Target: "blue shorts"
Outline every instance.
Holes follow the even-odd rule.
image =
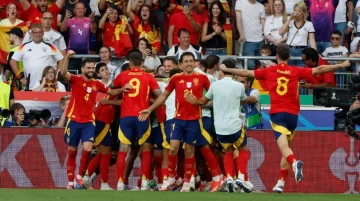
[[[65,128],[64,138],[64,142],[69,146],[77,147],[79,145],[80,141],[80,139],[82,143],[87,142],[94,142],[95,128],[95,124],[92,122],[84,123],[80,123],[70,120],[69,119]]]
[[[210,117],[202,117],[201,126],[203,128],[202,131],[202,135],[198,135],[197,139],[196,140],[196,146],[199,146],[208,144],[212,144],[213,141],[212,140],[211,134],[210,134],[212,129],[213,119]]]
[[[273,114],[270,115],[270,123],[274,132],[276,140],[283,134],[287,135],[288,141],[290,141],[293,139],[295,130],[296,129],[298,120],[298,116],[296,115],[283,112],[279,113]]]
[[[182,120],[175,118],[174,117],[174,122],[173,129],[171,135],[171,140],[179,140],[191,145],[197,145],[197,140],[200,139],[202,140],[203,136],[209,143],[206,144],[212,143],[212,139],[210,135],[204,130],[202,120]]]
[[[154,144],[154,149],[158,150],[162,150],[163,148],[162,143],[163,145],[163,137],[165,134],[165,132],[164,123],[158,123],[160,124],[156,127],[152,128],[151,132],[151,136],[150,136],[153,146]]]
[[[128,117],[124,117],[120,119],[120,126],[118,136],[121,143],[129,145],[133,144],[137,144],[136,140],[137,142],[138,140],[138,145],[142,145],[143,143],[148,142],[150,141],[149,136],[150,138],[151,127],[150,120],[148,119],[144,121],[140,121],[139,122],[138,117],[132,116]]]
[[[165,122],[165,135],[163,136],[163,140],[162,147],[168,149],[170,149],[170,137],[173,129],[174,119],[170,119],[166,121]]]
[[[102,144],[100,145],[108,146],[112,146],[112,136],[110,130],[110,124],[107,124],[103,122],[96,120],[95,133],[95,140],[94,145],[96,146]]]
[[[244,128],[242,128],[242,129],[235,133],[230,135],[217,135],[217,139],[221,145],[225,150],[230,146],[234,146],[234,148],[236,148],[243,147],[247,145],[247,138],[246,133]]]

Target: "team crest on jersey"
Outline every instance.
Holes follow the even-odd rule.
[[[97,89],[96,85],[93,85],[92,88],[93,91],[97,91]]]
[[[88,23],[84,23],[84,28],[89,28],[89,24]]]
[[[193,82],[196,87],[199,83],[199,78],[194,78],[193,81]]]
[[[92,87],[87,87],[87,93],[91,93],[92,91]]]
[[[187,88],[191,88],[192,86],[192,82],[186,82],[186,86]]]

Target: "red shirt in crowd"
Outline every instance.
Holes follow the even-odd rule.
[[[193,44],[199,44],[200,35],[201,31],[195,32],[192,27],[189,20],[185,15],[185,14],[181,12],[176,12],[178,13],[175,13],[171,16],[169,26],[174,26],[173,39],[173,43],[174,45],[179,44],[179,42],[177,34],[178,30],[184,28],[190,31],[190,43]],[[204,24],[204,20],[203,19],[200,15],[193,11],[191,15],[194,20],[201,26]]]
[[[313,84],[317,84],[330,83],[332,87],[333,86],[335,87],[336,85],[335,76],[333,71],[332,71],[322,74],[315,75],[310,78],[311,79],[306,79],[305,81],[310,83]],[[329,63],[325,60],[321,58],[319,58],[318,66],[325,65],[329,65]]]
[[[104,105],[99,103],[95,111],[95,119],[102,122],[106,124],[111,124],[115,117],[115,109],[114,105]],[[115,100],[119,97],[115,96],[106,95],[105,98],[107,100]]]
[[[27,10],[23,12],[23,20],[26,21],[31,21],[31,24],[41,23],[41,18],[42,14],[41,11],[38,10],[36,6],[32,5],[27,9]],[[49,5],[47,10],[53,14],[54,18],[52,25],[52,27],[54,30],[58,30],[57,23],[57,19],[56,19],[60,11],[60,8],[55,4],[57,3],[52,3],[54,4]]]
[[[95,116],[93,112],[95,107],[97,92],[108,93],[108,88],[104,86],[104,84],[97,80],[93,79],[89,81],[85,81],[82,75],[71,75],[69,82],[71,87],[72,92],[69,105],[67,111],[67,117],[72,120],[78,123],[86,123],[95,121]]]
[[[272,66],[267,68],[256,70],[254,72],[255,78],[258,80],[267,80],[267,84],[269,92],[270,98],[270,109],[269,113],[272,114],[283,112],[298,115],[300,107],[299,96],[298,92],[299,86],[299,81],[303,79],[308,79],[312,77],[312,68],[302,68],[294,66],[289,66],[283,63],[276,66]]]
[[[122,72],[120,75],[119,74],[113,82],[114,86],[117,88],[125,86],[128,82],[133,88],[127,93],[123,93],[123,100],[121,106],[121,118],[123,117],[134,116],[138,117],[140,112],[148,108],[150,101],[150,95],[149,97],[150,90],[153,91],[159,88],[158,84],[154,77],[151,74],[147,73],[140,69],[136,68]]]
[[[183,7],[179,5],[175,5],[177,6],[170,12],[172,13],[167,13],[165,14],[164,25],[164,32],[166,35],[164,35],[163,40],[167,41],[168,37],[167,39],[167,34],[169,29],[169,22],[171,17],[174,13],[183,12]]]
[[[199,99],[203,96],[204,88],[207,92],[210,86],[210,82],[206,75],[200,74],[195,72],[187,77],[184,73],[177,74],[172,77],[169,82],[165,90],[171,93],[175,89],[176,103],[175,101],[176,107],[175,118],[182,120],[196,120],[201,118],[201,114],[202,110],[200,106],[194,105],[188,102],[184,97],[185,93],[191,93]]]
[[[132,25],[132,26],[134,30],[133,38],[135,39],[134,42],[137,42],[137,39],[140,38],[146,38],[151,45],[153,50],[159,51],[161,47],[161,38],[160,29],[157,29],[157,30],[151,26],[152,25],[148,23],[146,24],[142,23],[140,18],[136,15],[134,15],[135,17],[134,21]]]

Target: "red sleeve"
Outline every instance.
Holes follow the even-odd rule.
[[[255,70],[254,73],[254,75],[257,80],[266,80],[267,76],[267,72],[269,68],[265,68],[263,69]]]
[[[157,82],[153,76],[152,75],[148,75],[150,76],[150,87],[151,91],[153,91],[160,88],[159,87],[159,86]]]
[[[208,78],[206,77],[208,76],[203,75],[202,78],[203,76],[204,83],[204,87],[206,91],[208,91],[210,87],[210,82]]]
[[[177,19],[176,21],[176,16],[179,14],[175,13],[171,15],[170,18],[169,23],[169,27],[173,25],[175,26],[177,23],[176,24]]]
[[[71,75],[69,81],[70,84],[74,83],[78,80],[78,76],[74,75]]]
[[[133,23],[133,27],[135,30],[136,31],[141,21],[140,20],[139,18],[135,13],[134,16],[135,17]]]
[[[114,81],[113,79],[113,84],[115,88],[119,87],[123,87],[121,85],[121,79],[122,73],[118,75],[115,79]]]
[[[51,4],[48,8],[48,12],[49,10],[52,14],[53,12],[54,18],[56,18],[60,11],[60,8],[58,7],[56,3]]]
[[[166,88],[164,89],[167,91],[171,93],[175,88],[175,77],[172,77],[169,82]]]
[[[107,87],[102,83],[98,81],[97,82],[97,86],[99,90],[98,89],[99,92],[107,94],[108,92],[108,87]]]
[[[297,69],[299,78],[300,80],[305,79],[305,80],[309,80],[309,81],[313,79],[312,70],[312,68],[307,68],[293,67]]]
[[[29,8],[26,10],[24,10],[24,12],[22,14],[23,21],[29,21],[29,17],[31,13],[32,14],[34,9],[38,9],[33,5],[31,4]]]

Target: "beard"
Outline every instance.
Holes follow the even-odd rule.
[[[86,73],[85,72],[84,76],[89,79],[92,79],[94,77],[94,73],[90,72]]]

